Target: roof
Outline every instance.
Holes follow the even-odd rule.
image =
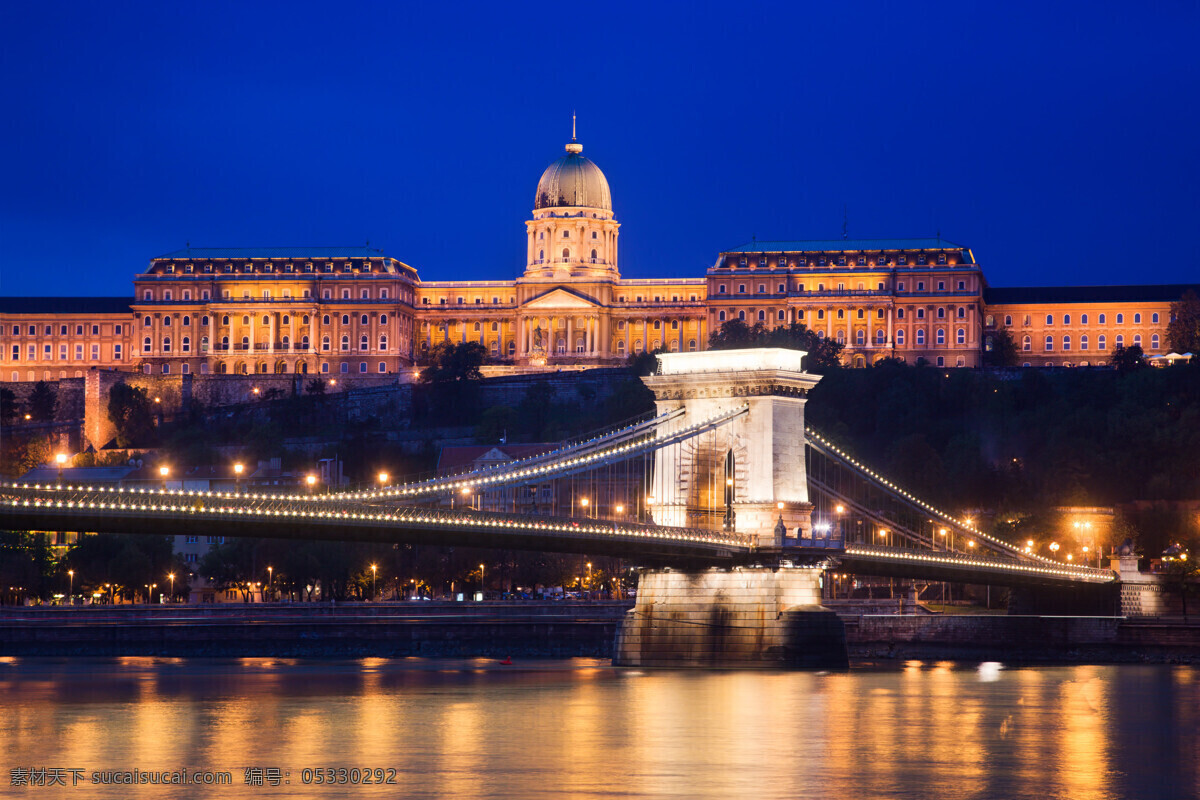
[[[15,314],[42,314],[51,313],[74,314],[104,314],[131,313],[132,297],[0,297],[0,313]]]
[[[248,248],[186,248],[155,257],[161,259],[193,259],[197,260],[216,259],[289,258],[294,259],[353,257],[358,258],[385,257],[381,249],[365,247],[252,247]]]
[[[560,445],[544,443],[542,444],[511,444],[476,446],[448,446],[441,449],[437,469],[439,473],[453,472],[463,467],[472,466],[481,458],[492,450],[497,450],[510,461],[527,458],[551,451]]]
[[[940,238],[922,238],[917,239],[859,239],[791,241],[754,241],[723,252],[730,253],[791,252],[822,252],[900,250],[963,250],[965,246]]]
[[[62,470],[64,481],[79,484],[117,483],[125,479],[139,468],[131,466],[105,466],[103,467],[67,467]],[[59,473],[57,465],[32,468],[19,478],[19,481],[29,483],[52,483],[58,481]]]
[[[989,287],[984,289],[984,303],[990,305],[1048,303],[1155,302],[1171,302],[1179,300],[1186,291],[1191,290],[1200,293],[1200,284],[1167,284],[1159,285],[1026,287]]]

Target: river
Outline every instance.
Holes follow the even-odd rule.
[[[603,660],[538,661],[367,659],[353,661],[131,658],[80,660],[2,658],[0,662],[0,796],[111,798],[297,797],[596,798],[1000,798],[1200,798],[1200,667],[1147,665],[1034,667],[918,662],[838,673],[725,671],[648,671],[615,669]],[[113,785],[96,781],[179,779],[185,770],[189,779],[224,780],[230,785]],[[24,787],[23,780],[67,785]]]

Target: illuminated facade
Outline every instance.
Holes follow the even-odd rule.
[[[411,374],[410,367],[439,342],[479,342],[496,362],[516,371],[614,365],[634,353],[655,350],[684,352],[704,349],[710,334],[732,319],[769,327],[799,323],[845,345],[844,363],[861,367],[887,357],[939,366],[977,367],[998,329],[1009,328],[1025,366],[1102,365],[1116,346],[1140,344],[1149,356],[1165,354],[1169,306],[1188,286],[1156,286],[1031,289],[990,289],[970,248],[940,239],[755,242],[721,253],[705,276],[671,279],[624,279],[619,272],[619,228],[607,179],[574,139],[538,180],[531,217],[525,224],[527,251],[524,273],[513,281],[422,281],[413,267],[369,248],[298,248],[186,249],[155,258],[134,280],[134,298],[0,298],[0,381],[27,381],[77,377],[92,368],[163,374],[299,373],[320,375]]]

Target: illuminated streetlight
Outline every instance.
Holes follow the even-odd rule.
[[[74,570],[68,570],[69,580],[69,590],[68,597],[73,597],[73,582]]]
[[[481,563],[479,566],[481,574],[481,581],[480,588],[481,598],[484,591],[484,585],[485,565]]]
[[[621,504],[617,504],[615,507],[615,511],[618,515],[623,514],[624,510],[624,506]]]
[[[377,564],[371,564],[370,567],[372,571],[372,602],[375,598],[376,592],[376,588]]]
[[[1056,555],[1059,549],[1060,549],[1060,545],[1056,542],[1050,542],[1049,549]]]
[[[167,489],[166,488],[166,481],[170,471],[169,467],[164,465],[159,468],[159,472],[163,480],[163,490]]]
[[[1032,539],[1028,539],[1030,540],[1027,540],[1026,545],[1028,548],[1032,548],[1034,546],[1034,542]]]
[[[844,505],[838,504],[835,509],[836,513],[839,514],[843,514],[845,511]]]
[[[67,455],[64,453],[58,453],[55,457],[58,467],[58,476],[60,483],[63,479],[63,472],[64,466],[67,460]]]
[[[314,491],[317,481],[317,477],[312,474],[308,474],[305,479],[307,485],[309,489],[310,494]]]
[[[175,601],[174,600],[174,583],[175,575],[173,572],[168,574],[169,579],[171,584],[171,602]]]
[[[235,492],[239,491],[240,483],[240,478],[244,470],[244,465],[240,462],[236,462],[233,467],[235,475]]]
[[[388,482],[389,478],[389,474],[385,471],[381,471],[378,475],[378,480],[381,486],[386,486]]]

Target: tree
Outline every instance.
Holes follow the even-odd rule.
[[[305,385],[305,391],[310,395],[324,395],[327,387],[325,381],[320,378],[314,378]]]
[[[1177,593],[1180,597],[1183,614],[1186,620],[1188,615],[1187,606],[1187,598],[1189,594],[1197,590],[1196,578],[1200,571],[1200,562],[1193,558],[1189,557],[1188,549],[1177,543],[1170,546],[1163,552],[1162,564],[1163,568],[1164,587],[1168,592]]]
[[[646,376],[654,374],[658,368],[658,363],[657,354],[661,350],[657,350],[653,352],[646,351],[630,354],[626,361],[627,367],[637,376]]]
[[[120,383],[111,387],[108,407],[108,416],[115,426],[117,443],[120,447],[143,446],[149,443],[153,439],[154,418],[153,407],[146,390]]]
[[[1118,346],[1114,351],[1110,361],[1111,365],[1120,373],[1125,374],[1141,368],[1148,365],[1140,345],[1133,345],[1129,347]]]
[[[1200,298],[1195,291],[1188,289],[1179,300],[1170,306],[1171,317],[1167,330],[1167,339],[1170,347],[1174,352],[1200,354]]]
[[[821,374],[841,366],[841,353],[845,346],[833,340],[822,336],[799,323],[769,329],[761,322],[751,327],[741,320],[729,320],[710,335],[709,349],[740,349],[762,347],[772,347],[802,350],[806,352],[805,367],[808,371]]]
[[[995,367],[1012,367],[1017,365],[1019,352],[1015,341],[1010,331],[1006,328],[1000,328],[996,332],[989,334],[985,337],[985,345],[982,358],[985,365]]]
[[[482,379],[480,368],[487,360],[487,349],[477,342],[453,343],[442,341],[429,350],[427,356],[427,366],[421,371],[420,378],[421,382],[431,384],[455,382],[474,382]]]
[[[7,425],[11,425],[17,413],[15,394],[9,388],[0,388],[0,424]]]
[[[34,421],[45,422],[53,421],[57,405],[57,391],[44,381],[38,381],[34,386],[28,398],[29,413]]]

